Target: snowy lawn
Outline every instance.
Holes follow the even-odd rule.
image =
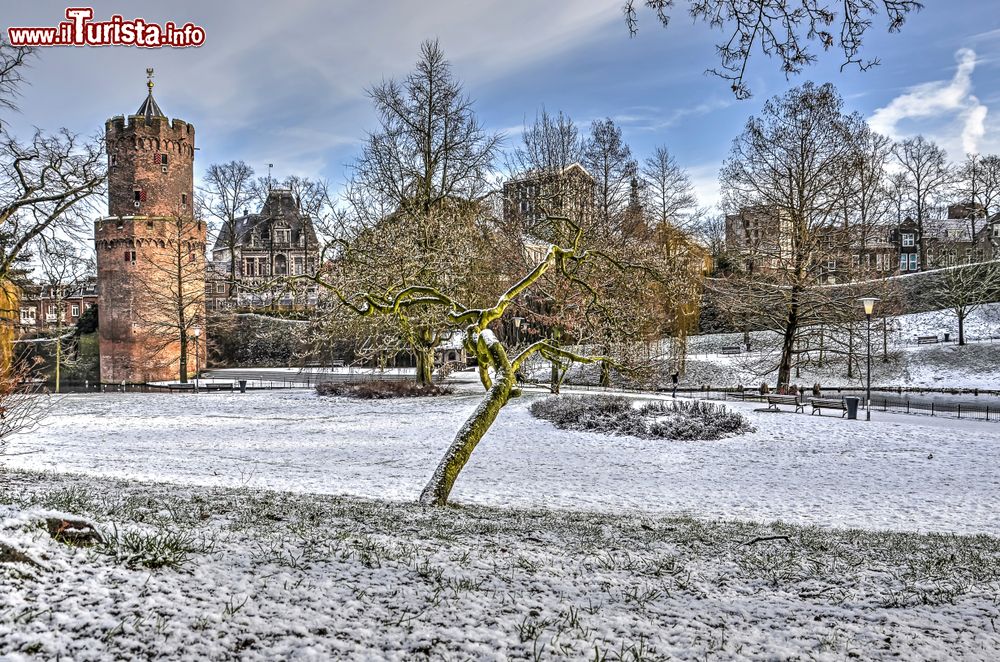
[[[1000,654],[998,591],[1000,587],[1000,539],[984,536],[919,535],[696,520],[690,518],[468,507],[440,509],[339,497],[234,489],[131,483],[83,476],[0,473],[0,519],[0,543],[19,549],[42,567],[0,561],[0,657],[7,659],[252,659],[439,660],[574,659],[589,660],[736,659],[877,659],[996,660]],[[37,523],[53,509],[92,517],[110,543],[77,549],[52,540]],[[136,450],[163,467],[151,443]],[[497,488],[479,484],[479,494],[497,499]],[[554,466],[548,478],[569,486]],[[632,490],[644,490],[650,483],[637,478]],[[475,493],[467,476],[465,498]]]
[[[1000,424],[875,413],[872,423],[788,413],[758,413],[751,404],[730,404],[747,414],[757,433],[714,441],[673,441],[616,437],[559,429],[526,411],[533,395],[508,405],[472,457],[451,495],[455,503],[616,513],[626,512],[860,528],[1000,535]],[[68,395],[59,402],[43,429],[12,438],[0,466],[152,481],[346,495],[393,501],[414,501],[461,423],[481,397],[471,394],[400,401],[360,401],[318,397],[306,390],[247,393]]]

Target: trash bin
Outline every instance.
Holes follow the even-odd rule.
[[[951,333],[947,332],[945,333],[944,334],[944,341],[945,343],[950,342],[950,334]]]
[[[846,396],[844,399],[847,409],[847,419],[856,420],[860,401],[860,398],[855,396]]]
[[[239,380],[239,389],[241,393],[245,393],[246,391],[247,380]]]

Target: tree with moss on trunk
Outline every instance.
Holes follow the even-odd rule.
[[[454,75],[437,41],[424,41],[416,68],[402,81],[388,80],[368,90],[380,125],[368,135],[345,192],[346,213],[340,228],[353,238],[339,241],[338,268],[342,277],[364,291],[377,291],[386,296],[406,290],[416,282],[429,287],[443,287],[460,281],[473,291],[480,283],[476,273],[491,270],[490,247],[476,238],[483,238],[481,222],[500,136],[486,131],[475,114],[473,104]],[[438,320],[405,307],[396,311],[400,336],[416,359],[418,383],[429,384],[433,373],[435,351],[450,331]]]
[[[495,327],[508,311],[519,303],[545,276],[562,277],[569,285],[585,293],[586,315],[592,324],[616,330],[609,335],[622,337],[641,329],[643,298],[635,295],[646,291],[651,283],[676,283],[686,275],[671,271],[671,265],[640,261],[643,255],[617,256],[607,251],[583,248],[583,230],[566,218],[557,219],[572,228],[574,238],[566,245],[550,244],[531,269],[514,280],[490,303],[479,307],[469,305],[454,294],[461,291],[461,284],[453,282],[438,287],[416,283],[387,294],[379,290],[354,293],[344,292],[335,274],[323,272],[313,280],[326,289],[349,310],[361,318],[383,316],[420,315],[439,320],[441,325],[462,334],[465,350],[477,360],[479,378],[486,392],[483,399],[458,432],[421,495],[420,502],[429,505],[445,505],[456,480],[477,445],[490,428],[503,408],[521,392],[517,382],[519,370],[533,357],[540,356],[549,361],[619,365],[616,357],[588,355],[571,351],[545,337],[513,350],[497,336]],[[604,287],[604,278],[613,273],[630,277],[629,286]],[[631,302],[640,309],[628,315],[621,314]],[[336,260],[330,260],[326,269],[335,269]],[[660,295],[670,295],[673,290],[664,290]]]

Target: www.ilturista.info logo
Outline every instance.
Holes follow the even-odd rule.
[[[87,7],[70,7],[65,10],[66,20],[53,27],[9,27],[7,31],[10,44],[14,46],[135,46],[149,48],[172,47],[197,47],[205,43],[205,29],[190,22],[180,26],[170,20],[162,25],[139,18],[127,20],[120,15],[114,15],[107,21],[92,21],[94,9]]]

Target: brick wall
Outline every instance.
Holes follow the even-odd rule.
[[[109,216],[94,223],[98,272],[101,380],[108,383],[178,380],[179,374],[180,342],[176,310],[150,292],[168,290],[181,270],[188,315],[204,320],[205,245],[206,225],[193,219],[193,177],[194,127],[182,121],[134,116],[113,118],[106,123],[106,138],[109,156]],[[188,375],[193,376],[197,363],[205,367],[205,335],[198,341],[200,361],[196,361],[193,336],[188,346]],[[191,260],[178,267],[176,249],[179,242],[191,253]]]

